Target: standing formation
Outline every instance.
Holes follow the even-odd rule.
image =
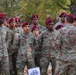
[[[37,14],[32,15],[31,20],[32,24],[29,23],[29,20],[28,22],[26,21],[22,23],[21,24],[21,19],[17,17],[13,17],[8,19],[6,18],[6,14],[4,13],[0,13],[0,75],[28,75],[28,69],[34,68],[39,66],[41,75],[75,75],[76,73],[76,39],[76,17],[71,14],[67,14],[64,12],[62,12],[59,16],[60,18],[58,23],[54,24],[53,19],[50,17],[45,20],[45,25],[40,25],[38,21],[39,18]]]

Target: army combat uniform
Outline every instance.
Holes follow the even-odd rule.
[[[16,64],[18,72],[18,75],[23,75],[23,73],[25,65],[29,66],[28,67],[28,68],[32,68],[35,67],[34,56],[34,42],[35,42],[33,34],[29,32],[30,33],[26,34],[24,32],[17,36],[17,39],[13,39],[15,40],[13,44],[14,44],[14,48],[18,48],[18,53],[17,60]]]
[[[40,46],[39,46],[41,49],[41,54],[40,63],[42,75],[48,75],[46,74],[48,66],[51,60],[52,66],[55,66],[55,58],[56,52],[54,48],[55,44],[54,46],[54,38],[53,38],[55,34],[54,35],[54,31],[50,32],[47,28],[45,31],[41,33],[38,39],[39,43]],[[55,68],[54,67],[54,69],[55,69]]]
[[[67,26],[59,30],[59,32],[57,40],[58,40],[56,44],[57,48],[59,51],[58,52],[56,66],[55,75],[76,75],[75,71],[76,73],[76,27],[75,27],[71,24],[67,24],[69,25],[65,25]]]
[[[7,47],[7,37],[8,39],[7,35],[7,31],[2,27],[0,27],[0,75],[10,75],[9,68],[9,61]]]

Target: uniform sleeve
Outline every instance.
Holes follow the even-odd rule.
[[[8,49],[9,48],[12,46],[13,42],[14,35],[13,32],[9,31],[7,31],[6,40]]]
[[[60,50],[61,49],[62,41],[61,30],[60,30],[56,33],[55,38],[55,46],[56,50]]]
[[[18,49],[19,48],[20,40],[20,36],[17,32],[16,34],[14,34],[13,46],[14,49]]]
[[[26,47],[27,55],[28,62],[31,62],[29,61],[34,62],[34,51],[35,53],[34,46],[34,36],[32,34],[29,38],[28,36],[28,39],[26,43]]]
[[[43,33],[41,33],[38,38],[38,47],[41,48],[43,43]]]

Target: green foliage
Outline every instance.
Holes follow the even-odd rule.
[[[54,19],[55,18],[57,13],[59,14],[61,11],[64,11],[60,6],[60,5],[64,7],[64,8],[68,8],[67,4],[71,5],[70,4],[70,1],[72,0],[0,0],[0,10],[4,12],[6,12],[9,17],[16,16],[20,16],[21,17],[23,21],[27,20],[31,21],[30,20],[31,15],[35,13],[39,15],[39,22],[44,25],[45,21],[45,19],[48,17],[46,16],[50,16]],[[65,11],[67,12],[68,12],[70,11]]]

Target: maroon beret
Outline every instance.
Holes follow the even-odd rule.
[[[30,25],[29,22],[24,22],[22,25],[22,27],[25,27],[26,25]]]
[[[74,16],[74,21],[76,21],[76,16]]]
[[[15,18],[16,20],[15,19],[16,23],[20,22],[20,18]]]
[[[15,21],[15,18],[10,18],[8,21],[9,25],[12,21]]]
[[[65,16],[70,17],[74,22],[74,16],[72,14],[68,14]]]
[[[0,13],[0,19],[6,17],[6,14],[4,13]]]
[[[33,33],[33,30],[40,28],[37,26],[39,25],[34,25],[31,30]]]
[[[36,19],[38,19],[38,15],[37,14],[33,14],[35,15],[32,15],[31,20]]]
[[[61,17],[66,17],[66,13],[64,12],[63,12],[58,16]]]
[[[63,28],[64,26],[60,24],[60,26],[59,24],[56,28],[56,30]]]
[[[47,18],[45,22],[46,26],[47,25],[52,22],[53,22],[52,18]]]

